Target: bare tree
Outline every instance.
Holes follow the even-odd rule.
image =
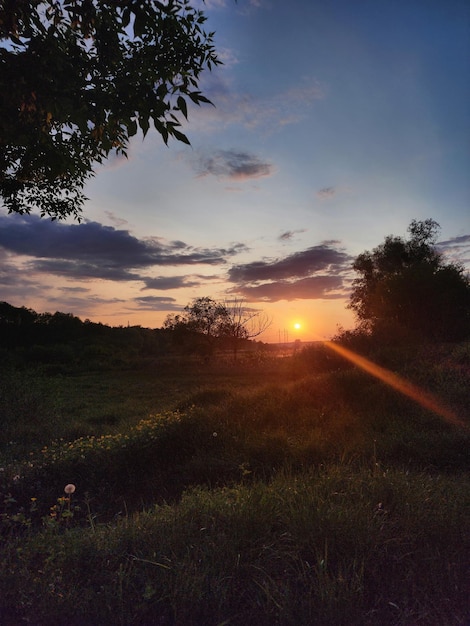
[[[225,301],[222,305],[226,312],[226,318],[220,329],[221,335],[229,341],[233,350],[234,358],[237,359],[238,349],[243,340],[250,340],[259,336],[268,329],[273,321],[262,311],[249,308],[243,299],[235,298],[234,299]]]
[[[240,346],[244,341],[253,339],[261,335],[271,324],[271,319],[262,311],[250,309],[243,300],[236,298],[222,302],[218,302],[209,297],[201,297],[194,300],[184,308],[184,313],[172,316],[168,316],[164,324],[164,328],[173,331],[184,344],[191,336],[200,347],[207,353],[212,353],[217,341],[225,341],[232,348],[235,360]]]

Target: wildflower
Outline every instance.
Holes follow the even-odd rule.
[[[72,494],[75,492],[76,488],[77,487],[73,484],[67,484],[64,489],[64,492],[67,494]]]

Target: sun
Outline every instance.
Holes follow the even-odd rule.
[[[299,330],[301,329],[301,324],[297,322],[295,323],[294,324],[294,329]]]

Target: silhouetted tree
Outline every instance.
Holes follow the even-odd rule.
[[[4,0],[0,5],[0,190],[0,194],[9,212],[28,213],[35,208],[52,218],[79,217],[84,200],[82,189],[97,163],[101,163],[112,152],[125,154],[129,138],[136,134],[139,126],[145,137],[151,123],[167,144],[169,137],[188,143],[175,113],[187,118],[189,100],[198,105],[209,101],[198,89],[201,71],[219,63],[213,45],[213,33],[206,33],[203,28],[206,17],[186,0],[145,1],[121,0]]]
[[[173,332],[177,344],[186,352],[196,352],[207,355],[213,352],[215,339],[220,336],[222,326],[228,319],[228,315],[224,306],[209,297],[201,297],[195,299],[185,307],[183,314],[171,315],[167,316],[164,324],[164,328]]]
[[[440,226],[433,219],[421,221],[413,220],[408,229],[410,236],[408,240],[395,236],[387,236],[384,242],[370,252],[366,251],[356,258],[352,268],[361,275],[354,282],[349,307],[353,309],[359,322],[359,329],[383,340],[412,339],[422,339],[438,341],[459,340],[470,337],[470,279],[461,266],[454,263],[446,263],[435,245]]]
[[[226,311],[226,318],[223,322],[220,329],[220,336],[227,339],[232,348],[235,360],[236,359],[238,350],[243,341],[251,340],[261,335],[264,331],[268,329],[272,322],[264,312],[257,310],[250,309],[242,299],[234,298],[235,299],[225,301],[223,305]]]
[[[185,307],[183,314],[168,316],[164,324],[164,328],[173,331],[179,344],[194,347],[207,353],[212,352],[217,340],[222,344],[229,343],[236,357],[238,347],[242,342],[257,337],[268,328],[271,322],[262,312],[248,309],[243,301],[238,299],[222,302],[218,302],[209,297],[199,297]],[[201,342],[200,337],[205,339]]]

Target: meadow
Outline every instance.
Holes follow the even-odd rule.
[[[66,625],[288,626],[466,626],[469,622],[470,505],[469,422],[470,344],[376,351],[373,357],[380,364],[438,397],[459,419],[453,424],[321,346],[309,347],[285,359],[254,353],[236,362],[215,359],[207,364],[180,358],[155,359],[144,366],[66,373],[4,367],[0,384],[0,491],[1,497],[0,624]]]

